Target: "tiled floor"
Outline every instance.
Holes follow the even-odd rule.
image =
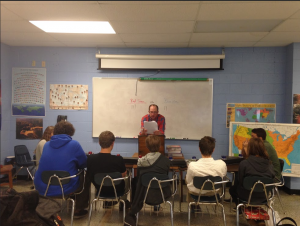
[[[280,207],[278,199],[276,196],[274,203],[274,208],[279,216],[281,218],[287,216],[291,217],[300,225],[300,215],[299,213],[300,195],[288,195],[283,191],[279,191],[284,205],[284,210]],[[93,210],[92,215],[91,226],[114,225],[122,225],[122,212],[119,212],[117,204],[112,210],[104,210],[98,203],[97,211]],[[202,208],[203,214],[191,214],[191,225],[201,225],[214,226],[223,225],[223,221],[220,208],[219,207],[216,215],[212,207],[207,208],[203,205]],[[146,209],[145,214],[141,212],[139,218],[139,225],[163,226],[167,225],[171,225],[170,220],[170,213],[168,205],[162,209],[165,211],[157,213],[152,213],[150,216],[150,211]],[[182,212],[179,211],[179,195],[175,195],[175,200],[174,225],[187,225],[188,216],[187,213],[187,203],[183,202],[181,206]],[[230,226],[232,225],[236,225],[236,217],[235,212],[230,212],[230,203],[224,203],[226,218],[226,224]],[[30,186],[32,186],[32,181],[27,181],[19,180],[14,182],[14,189],[19,192],[26,191],[31,191]],[[74,219],[74,226],[88,225],[88,216],[80,219]],[[65,210],[60,214],[66,226],[70,225],[70,214]],[[242,215],[240,218],[240,225],[243,226],[249,225],[246,219]],[[186,186],[184,186],[184,194],[186,194]],[[284,216],[284,211],[287,212]],[[0,188],[4,190],[4,187]],[[226,197],[229,197],[228,193]],[[92,188],[92,193],[94,192]]]

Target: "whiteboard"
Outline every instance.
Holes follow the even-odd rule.
[[[141,128],[141,118],[148,113],[148,108],[150,104],[157,104],[159,107],[159,113],[165,117],[166,123],[165,134],[166,138],[184,139],[185,138],[198,140],[205,136],[212,136],[212,117],[213,95],[213,80],[203,81],[141,81],[135,78],[109,78],[93,77],[93,137],[98,137],[101,132],[107,130],[112,131],[116,137],[127,138],[137,138]]]

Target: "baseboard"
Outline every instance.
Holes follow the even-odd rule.
[[[300,190],[298,189],[291,189],[285,186],[281,187],[280,190],[282,190],[288,194],[290,195],[297,194],[295,195],[300,195]]]

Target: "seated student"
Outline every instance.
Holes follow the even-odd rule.
[[[43,134],[42,138],[39,142],[34,152],[34,153],[36,156],[36,170],[38,169],[39,163],[43,150],[44,146],[46,142],[50,141],[50,140],[53,135],[54,127],[52,126],[48,126],[45,130]]]
[[[239,168],[237,182],[229,190],[231,196],[234,202],[238,205],[238,198],[245,200],[249,200],[248,199],[250,192],[243,187],[243,179],[248,176],[257,176],[270,178],[274,179],[275,175],[274,169],[272,164],[269,159],[269,157],[264,145],[263,141],[259,138],[251,138],[248,143],[246,147],[244,147],[245,151],[245,157],[246,159],[239,164]],[[265,193],[260,193],[254,192],[252,195],[252,200],[259,199],[265,197]]]
[[[194,162],[191,162],[188,166],[187,172],[186,179],[187,186],[189,193],[187,196],[187,202],[189,202],[193,201],[191,197],[190,198],[190,194],[197,195],[199,194],[200,190],[194,187],[193,182],[193,178],[196,176],[204,177],[205,176],[219,176],[222,178],[226,176],[227,172],[227,167],[224,161],[220,160],[214,160],[212,157],[212,153],[214,152],[215,148],[215,139],[211,137],[207,136],[204,136],[199,142],[199,149],[201,153],[202,157],[198,161]],[[208,196],[214,195],[214,192],[208,191],[203,190],[203,195]],[[191,207],[194,208],[194,206]]]
[[[130,212],[126,216],[124,225],[129,225],[136,226],[136,214],[142,209],[145,196],[146,192],[146,187],[143,186],[141,182],[141,176],[146,173],[153,173],[164,174],[168,175],[170,166],[170,160],[159,152],[160,144],[160,137],[153,135],[149,135],[146,139],[146,145],[150,152],[143,157],[138,159],[137,168],[137,176],[134,180],[132,184],[133,194],[134,195],[132,203]],[[147,193],[151,199],[160,199],[161,195],[160,190],[157,194],[156,191],[152,191],[153,193]],[[163,190],[165,196],[171,195],[170,187],[164,187]]]
[[[281,176],[281,168],[277,153],[273,146],[267,141],[266,140],[266,135],[267,137],[266,131],[262,128],[256,128],[252,130],[251,137],[254,138],[260,138],[263,142],[266,150],[268,154],[269,158],[273,165],[275,173],[275,177],[280,180]]]
[[[89,155],[87,161],[87,176],[89,180],[93,183],[96,189],[96,196],[100,188],[100,185],[95,184],[94,179],[94,175],[97,173],[105,173],[120,172],[124,178],[126,175],[126,169],[124,161],[122,157],[120,156],[111,155],[111,151],[113,150],[115,139],[115,137],[113,133],[109,131],[103,131],[99,136],[99,143],[101,147],[100,153]],[[103,187],[100,194],[115,196],[114,191],[110,188]],[[123,180],[121,184],[115,186],[117,192],[123,192],[125,185]],[[125,196],[121,198],[127,203],[125,204],[126,208],[130,208],[130,204],[125,194]],[[120,204],[120,210],[124,210],[121,202]]]
[[[39,167],[35,175],[34,182],[36,190],[38,191],[40,195],[44,195],[46,190],[47,186],[42,180],[42,172],[50,170],[57,170],[68,171],[72,175],[77,174],[79,169],[84,169],[87,163],[87,159],[86,155],[78,141],[72,140],[72,136],[73,136],[75,132],[73,125],[67,121],[60,121],[55,125],[54,130],[54,134],[51,138],[51,140],[44,145],[43,152],[39,163]],[[81,190],[83,183],[83,177],[79,178],[77,177],[71,179],[69,183],[63,185],[65,195],[66,194],[70,194]],[[81,200],[76,199],[76,207],[74,215],[75,219],[77,217],[85,216],[88,212],[84,209],[88,207],[88,203],[85,199],[83,203]],[[61,196],[61,188],[58,186],[50,186],[47,193],[47,196]]]

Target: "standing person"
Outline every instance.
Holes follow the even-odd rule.
[[[164,174],[168,175],[170,166],[170,160],[159,152],[160,144],[160,137],[153,135],[149,135],[146,139],[146,145],[150,152],[143,157],[138,159],[137,168],[137,177],[134,178],[132,185],[132,189],[133,189],[132,193],[134,197],[132,203],[131,208],[125,219],[124,225],[129,225],[136,226],[136,214],[142,209],[145,196],[146,192],[146,187],[143,186],[141,182],[141,176],[146,173],[153,173]],[[161,195],[160,190],[155,190],[151,189],[148,194],[148,198],[149,198],[153,201],[157,199],[161,199]],[[163,190],[164,195],[167,197],[171,195],[171,191],[170,187],[164,187]]]
[[[281,177],[281,168],[277,153],[273,146],[267,141],[266,140],[266,135],[267,137],[266,131],[262,128],[256,128],[252,130],[251,138],[260,138],[263,142],[269,157],[269,158],[273,165],[274,166],[275,176],[279,181]]]
[[[190,194],[198,196],[200,191],[199,189],[195,188],[193,184],[193,180],[195,176],[203,177],[208,176],[219,176],[223,179],[227,173],[227,167],[224,161],[220,160],[214,160],[212,156],[215,149],[215,139],[208,136],[204,136],[199,142],[199,149],[201,153],[202,157],[196,162],[191,162],[188,166],[186,178],[187,187],[189,192],[187,196],[187,201],[188,203],[192,201]],[[204,196],[210,196],[214,195],[214,192],[202,190]],[[191,207],[194,208],[194,206]]]
[[[34,152],[34,153],[36,156],[36,170],[38,169],[39,163],[43,150],[44,146],[46,142],[50,141],[51,137],[53,136],[54,126],[48,126],[45,130],[42,137],[37,146]]]
[[[89,155],[87,159],[87,175],[88,179],[93,183],[96,189],[96,195],[101,187],[95,183],[94,179],[94,175],[98,173],[108,173],[119,172],[122,174],[122,178],[126,176],[126,169],[124,161],[122,157],[110,154],[114,147],[115,137],[113,133],[109,131],[103,131],[99,136],[99,144],[101,148],[100,152],[96,154]],[[114,191],[109,187],[102,187],[101,194],[110,195],[113,197],[115,196]],[[124,191],[125,187],[124,179],[121,183],[115,186],[117,193]],[[125,195],[122,199],[125,200],[125,204],[126,208],[130,208],[130,204]],[[122,202],[120,202],[119,210],[123,210]],[[106,203],[106,207],[113,203]]]
[[[149,107],[148,114],[142,117],[141,122],[141,128],[140,135],[146,135],[148,134],[146,129],[144,127],[144,121],[156,121],[158,125],[158,130],[154,131],[154,135],[164,135],[165,129],[165,118],[163,115],[159,114],[159,109],[157,105],[155,104],[151,104]]]
[[[86,168],[87,164],[87,159],[86,155],[78,141],[72,140],[75,130],[73,126],[70,122],[66,121],[60,121],[55,125],[54,130],[54,134],[51,138],[51,140],[44,145],[43,153],[40,160],[39,167],[35,175],[34,182],[36,190],[38,191],[40,195],[44,195],[46,190],[47,186],[42,180],[42,172],[52,170],[60,170],[69,172],[70,175],[76,175],[78,172],[78,170]],[[81,178],[77,177],[70,179],[69,183],[63,185],[64,193],[67,195],[72,193],[81,191],[83,184],[83,174]],[[88,211],[84,209],[88,207],[88,200],[76,199],[76,203],[75,208],[74,217],[77,218],[87,215]],[[61,196],[61,190],[60,186],[50,186],[46,195],[52,197],[57,196]]]

